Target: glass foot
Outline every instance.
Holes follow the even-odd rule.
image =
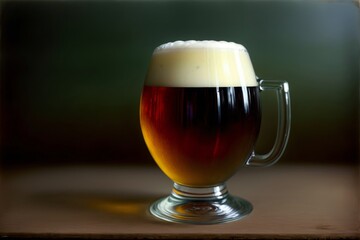
[[[180,185],[175,183],[171,195],[157,201],[150,206],[150,212],[155,216],[163,220],[171,222],[195,224],[211,224],[224,223],[238,220],[248,215],[252,210],[252,204],[243,199],[229,195],[225,185],[221,185],[213,187],[201,188],[193,188]]]

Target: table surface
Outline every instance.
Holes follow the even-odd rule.
[[[2,170],[0,229],[1,237],[15,238],[19,237],[58,238],[126,239],[131,238],[174,239],[186,238],[190,239],[211,238],[237,239],[254,238],[346,238],[359,239],[359,170],[357,166],[319,165],[279,165],[268,168],[243,168],[226,183],[230,193],[246,199],[253,204],[255,210],[248,216],[235,222],[213,225],[193,225],[169,223],[154,218],[148,212],[148,207],[153,201],[170,193],[172,185],[171,181],[156,167],[103,166],[72,166],[24,169],[15,171]]]

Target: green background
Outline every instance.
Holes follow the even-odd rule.
[[[162,43],[178,40],[203,40],[207,39],[233,41],[242,44],[248,49],[257,75],[264,79],[286,80],[290,83],[292,106],[292,128],[287,151],[280,163],[355,163],[359,152],[359,6],[353,1],[125,1],[1,1],[1,151],[2,163],[6,165],[81,163],[154,164],[145,145],[140,131],[138,111],[142,84],[153,49]],[[263,124],[257,150],[264,152],[270,148],[273,141],[276,125],[276,97],[269,93],[262,95],[263,111]]]

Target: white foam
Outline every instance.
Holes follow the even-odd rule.
[[[162,44],[154,50],[145,82],[146,85],[158,86],[181,87],[211,87],[244,86],[258,86],[255,75],[249,55],[246,49],[243,45],[231,42],[219,41],[179,41]]]
[[[208,40],[200,41],[191,40],[187,41],[178,41],[166,43],[159,46],[155,49],[154,53],[160,52],[162,51],[178,49],[185,48],[220,48],[224,49],[224,48],[237,50],[246,51],[247,51],[245,47],[243,45],[232,42],[220,41]]]

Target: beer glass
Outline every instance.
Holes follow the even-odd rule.
[[[284,81],[267,81],[256,78],[249,55],[245,47],[236,43],[220,41],[177,41],[159,46],[154,51],[148,69],[141,96],[140,111],[140,123],[144,139],[152,156],[160,168],[174,183],[172,191],[170,195],[153,203],[150,207],[150,212],[158,218],[172,222],[198,224],[212,224],[234,221],[242,218],[252,212],[252,205],[244,199],[229,194],[226,187],[226,181],[242,166],[269,166],[277,162],[283,153],[288,140],[290,127],[290,100],[288,83]],[[278,126],[276,140],[270,152],[263,155],[255,153],[254,148],[260,129],[261,113],[259,95],[261,91],[275,91],[278,99]]]

